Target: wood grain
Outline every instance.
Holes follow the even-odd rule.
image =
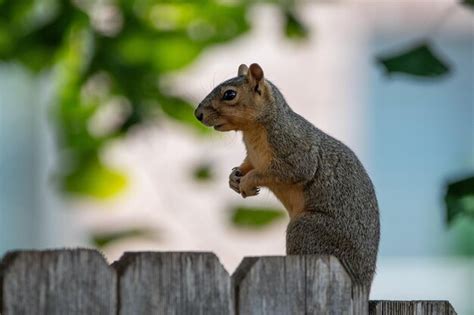
[[[354,308],[362,305],[367,313],[367,296],[363,295],[363,301],[353,302],[353,288],[351,278],[336,258],[327,256],[285,256],[283,257],[259,257],[245,258],[232,277],[235,290],[235,306],[239,314],[363,314],[364,310],[355,313]]]
[[[116,314],[116,275],[99,252],[86,249],[78,250],[24,251],[12,252],[6,255],[2,261],[1,296],[2,314],[45,314],[49,315],[60,314]]]
[[[457,314],[451,305],[448,301],[387,301],[370,301],[369,306],[369,314],[372,315],[453,315]]]
[[[452,315],[457,314],[448,301],[372,301],[368,303],[366,288],[353,284],[351,275],[336,258],[329,256],[303,256],[249,257],[244,259],[231,278],[213,253],[179,252],[147,252],[127,253],[111,268],[99,252],[87,249],[69,250],[27,251],[11,252],[4,257],[0,265],[0,314],[53,314],[240,314],[335,314],[406,315]]]
[[[165,253],[157,252],[138,252],[136,253],[126,253],[115,266],[119,273],[119,291],[120,297],[119,314],[233,314],[230,277],[213,253],[171,252]]]

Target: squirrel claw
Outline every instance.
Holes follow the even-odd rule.
[[[249,190],[245,191],[241,189],[240,188],[241,192],[240,193],[243,198],[246,198],[251,196],[255,196],[259,194],[260,190],[260,188],[258,187],[254,187]]]
[[[241,177],[242,175],[241,171],[239,167],[236,167],[232,168],[231,176],[232,175],[234,175],[238,177]]]
[[[247,173],[245,176],[239,177],[240,181],[238,184],[240,193],[243,198],[259,195],[258,194],[260,190],[255,184],[254,179],[255,174],[251,172]]]
[[[239,184],[237,183],[235,183],[231,181],[229,181],[229,187],[236,192],[240,194]]]
[[[236,192],[240,194],[241,193],[240,189],[241,175],[241,171],[239,167],[234,167],[232,170],[231,174],[229,176],[229,187]]]

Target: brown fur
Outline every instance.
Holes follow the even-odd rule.
[[[288,212],[291,220],[295,219],[299,215],[304,212],[307,208],[305,205],[305,200],[302,185],[291,185],[280,183],[275,182],[273,183],[269,183],[268,187],[282,203],[284,205]]]
[[[272,151],[264,124],[258,121],[259,116],[266,111],[266,103],[274,101],[268,83],[263,80],[263,71],[258,65],[254,64],[248,68],[244,65],[239,66],[238,75],[244,77],[248,83],[243,85],[230,84],[223,84],[215,93],[217,97],[213,97],[206,111],[204,123],[213,126],[220,126],[216,129],[220,131],[238,130],[243,132],[243,140],[247,153],[243,163],[239,167],[242,176],[251,173],[246,182],[250,190],[258,186],[264,186],[269,188],[283,204],[289,213],[291,218],[305,210],[303,186],[285,183],[273,176],[264,176],[267,172],[275,155]],[[237,97],[230,101],[224,101],[220,98],[229,88],[237,92]],[[254,97],[257,90],[260,97]],[[219,114],[214,117],[215,113]]]
[[[247,155],[240,167],[233,169],[229,177],[229,187],[244,197],[257,195],[260,187],[268,187],[284,205],[290,216],[290,222],[287,229],[287,255],[322,254],[333,255],[340,259],[351,273],[355,281],[370,287],[374,275],[380,232],[378,206],[372,183],[361,163],[350,149],[342,143],[328,135],[291,110],[280,91],[271,82],[264,79],[263,69],[255,63],[248,68],[244,64],[239,67],[238,76],[222,83],[211,92],[196,109],[195,116],[208,126],[212,126],[219,131],[237,130],[242,132]]]
[[[271,149],[270,145],[268,141],[267,134],[263,126],[256,125],[254,128],[247,129],[243,131],[243,140],[248,154],[240,168],[243,175],[247,174],[249,170],[254,169],[262,173],[266,172],[272,161],[274,154]],[[300,185],[282,183],[273,177],[268,177],[267,181],[263,185],[268,187],[283,204],[288,211],[291,218],[304,211],[305,207],[304,202],[303,187]],[[252,166],[247,169],[249,164]]]
[[[271,162],[273,155],[267,139],[266,130],[261,126],[257,125],[253,128],[249,129],[243,131],[243,140],[246,148],[248,160],[255,170],[263,172],[267,170]]]

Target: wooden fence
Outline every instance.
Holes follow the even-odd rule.
[[[456,314],[448,301],[373,301],[369,304],[366,290],[353,284],[349,275],[336,258],[325,256],[252,257],[244,259],[231,278],[213,253],[181,252],[145,252],[127,253],[118,261],[109,266],[103,256],[98,251],[87,249],[69,250],[29,251],[11,252],[4,257],[0,266],[0,314],[48,314],[207,314],[398,314]]]

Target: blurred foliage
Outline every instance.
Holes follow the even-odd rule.
[[[474,0],[462,0],[461,3],[467,6],[469,6],[473,8],[474,10]]]
[[[382,66],[383,66],[388,75],[395,73],[402,73],[419,77],[429,78],[445,76],[451,72],[450,65],[434,52],[433,45],[427,40],[420,40],[418,43],[410,47],[399,52],[383,56],[376,57],[376,61]],[[443,25],[445,18],[450,14],[446,14],[440,18],[434,26],[433,24],[434,29],[438,28]],[[474,10],[474,0],[463,0],[459,2]],[[449,13],[452,7],[448,7],[445,12]]]
[[[410,47],[399,52],[382,56],[376,57],[376,61],[382,66],[388,75],[396,73],[401,73],[423,78],[432,78],[445,76],[452,72],[450,65],[434,52],[433,45],[427,40],[420,40],[417,44]],[[445,199],[447,224],[452,226],[455,221],[460,221],[464,222],[467,218],[474,219],[474,178],[471,177],[455,183],[448,184]],[[463,0],[459,2],[470,9],[474,9],[474,0]],[[438,27],[443,24],[443,20],[447,15],[446,15],[433,26]],[[469,243],[469,249],[467,252],[472,253],[472,239]],[[462,220],[453,220],[461,216]],[[451,7],[447,9],[448,14]]]
[[[208,181],[212,180],[213,176],[213,173],[212,168],[210,164],[206,163],[207,164],[203,164],[196,167],[193,172],[193,177],[195,180],[205,182],[203,181]]]
[[[126,187],[127,179],[123,174],[116,170],[111,169],[102,165],[99,161],[95,160],[96,161],[91,161],[86,165],[81,166],[81,169],[77,169],[72,172],[70,172],[64,177],[63,186],[66,191],[84,195],[87,195],[99,198],[105,198],[113,196],[122,191]]]
[[[155,238],[156,231],[151,230],[143,228],[132,228],[134,229],[129,229],[108,233],[100,233],[92,234],[91,241],[92,244],[99,248],[103,248],[109,245],[114,242],[120,241],[126,239],[137,237],[144,238]]]
[[[465,216],[460,216],[455,220],[456,224],[451,224],[449,233],[453,242],[452,247],[451,245],[452,254],[464,256],[474,256],[474,226],[472,218]]]
[[[402,73],[424,77],[436,77],[448,74],[450,70],[449,66],[437,56],[433,52],[430,43],[426,42],[422,42],[401,52],[377,58],[377,60],[385,69],[388,75],[395,73]]]
[[[297,39],[303,39],[307,37],[308,33],[308,31],[306,27],[299,20],[292,11],[287,11],[285,14],[285,33],[287,37]]]
[[[248,12],[257,3],[267,2],[279,7],[283,20],[283,32],[289,39],[301,39],[307,36],[308,30],[295,13],[295,0],[238,1],[201,0],[197,1],[133,0],[106,0],[102,1],[84,0],[0,0],[0,60],[20,63],[35,73],[51,72],[56,88],[54,117],[57,122],[59,139],[63,150],[61,182],[65,191],[102,198],[113,196],[124,189],[127,184],[126,177],[118,170],[111,169],[101,158],[101,150],[111,141],[126,134],[130,129],[157,113],[186,125],[203,134],[210,131],[194,119],[192,106],[189,100],[179,95],[171,95],[161,84],[166,75],[189,65],[205,50],[215,45],[226,43],[248,32],[252,26],[247,19]],[[375,58],[388,74],[401,73],[427,78],[440,77],[451,72],[450,66],[437,55],[429,41],[421,41],[416,45],[397,53]],[[472,177],[449,185],[446,199],[448,223],[458,216],[473,217]],[[284,215],[280,211],[265,209],[236,208],[231,219],[236,225],[261,227]],[[121,114],[113,124],[103,122],[99,117],[104,108]],[[202,166],[194,171],[194,179],[205,180],[212,178],[209,166]],[[474,0],[462,0],[462,4],[474,10]],[[95,239],[99,243],[115,237],[109,236]]]
[[[213,130],[204,125],[195,118],[194,113],[194,107],[189,103],[178,97],[168,96],[158,96],[157,98],[161,104],[161,108],[166,115],[174,119],[185,123],[193,127],[197,131],[201,133],[208,133]]]
[[[445,202],[447,210],[447,223],[452,225],[456,218],[457,219],[461,217],[469,218],[474,220],[474,176],[473,176],[448,184],[447,191],[445,197]]]
[[[239,227],[256,228],[261,228],[266,226],[281,218],[285,217],[285,213],[283,211],[270,208],[246,207],[241,206],[236,208],[232,211],[231,221],[234,225]]]
[[[18,62],[35,73],[52,72],[57,94],[54,115],[57,121],[59,140],[64,152],[61,178],[63,188],[69,192],[99,197],[109,197],[121,191],[126,185],[126,177],[117,170],[112,170],[102,161],[101,151],[109,141],[124,135],[128,130],[156,113],[189,126],[203,134],[208,130],[194,118],[190,101],[178,95],[171,95],[161,84],[164,77],[171,72],[182,69],[190,64],[204,51],[210,47],[230,41],[249,31],[251,26],[246,15],[256,2],[207,0],[194,1],[126,0],[107,1],[77,0],[23,0],[18,1],[0,1],[0,60]],[[293,12],[293,1],[267,1],[280,8],[282,16],[286,17],[286,33],[291,38],[303,36],[305,28]],[[104,128],[104,123],[97,117],[105,106],[121,113],[118,120]]]

